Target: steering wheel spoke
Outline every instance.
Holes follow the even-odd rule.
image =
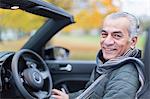
[[[39,99],[43,99],[48,97],[46,96],[50,96],[47,94],[50,94],[46,91],[43,91],[39,90],[38,92],[33,92],[33,94]]]
[[[45,79],[49,77],[49,71],[41,71],[40,73],[44,80]]]

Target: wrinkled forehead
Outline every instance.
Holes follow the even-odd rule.
[[[124,17],[114,18],[106,17],[103,23],[103,26],[101,27],[106,28],[108,27],[113,28],[120,29],[124,29],[128,30],[130,26],[130,22],[129,22],[128,18]]]

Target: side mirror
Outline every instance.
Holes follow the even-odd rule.
[[[50,60],[64,60],[68,59],[69,55],[69,50],[63,47],[57,46],[53,47],[50,47],[46,49],[45,50],[45,56],[44,54],[45,59]]]

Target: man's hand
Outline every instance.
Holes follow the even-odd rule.
[[[68,94],[65,93],[59,90],[55,89],[53,89],[52,92],[52,97],[55,99],[69,99],[69,98]]]

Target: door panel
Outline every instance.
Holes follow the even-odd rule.
[[[46,63],[47,63],[50,70],[52,76],[53,82],[54,87],[59,89],[63,87],[67,92],[74,92],[84,88],[85,86],[85,85],[90,78],[91,73],[93,69],[96,65],[96,62],[94,61],[65,61],[67,60],[59,61],[51,61],[47,60]]]

